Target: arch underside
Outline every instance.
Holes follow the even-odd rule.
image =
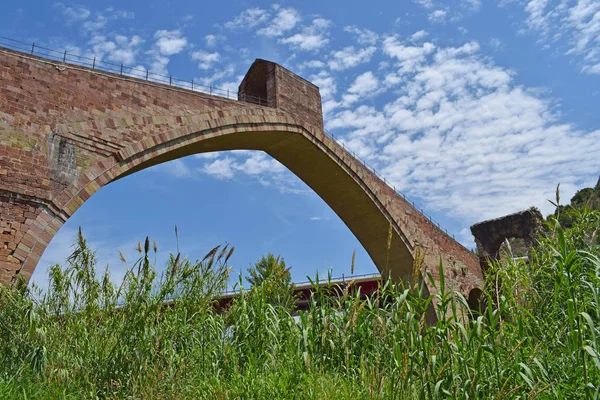
[[[184,134],[174,134],[172,139],[164,140],[164,136],[146,138],[144,145],[138,143],[98,162],[69,187],[50,200],[51,209],[39,216],[30,234],[39,239],[33,240],[32,249],[23,260],[23,267],[19,272],[29,279],[46,247],[55,233],[82,204],[100,188],[113,181],[155,165],[198,153],[233,150],[256,150],[265,152],[285,166],[311,188],[331,207],[363,246],[382,275],[397,280],[411,281],[413,277],[413,256],[410,242],[380,200],[376,188],[371,188],[363,179],[367,172],[363,167],[349,161],[347,153],[341,147],[321,133],[321,138],[329,141],[326,145],[312,132],[307,132],[305,128],[294,124],[264,122],[266,123],[225,125],[209,124],[215,128]],[[35,225],[42,226],[42,236],[34,230],[39,230]]]
[[[255,130],[212,135],[207,138],[202,132],[194,133],[190,137],[163,143],[152,149],[151,154],[161,153],[149,157],[145,152],[136,154],[133,159],[135,165],[113,179],[116,180],[152,166],[194,154],[233,150],[254,150],[263,151],[281,163],[310,187],[330,206],[361,243],[383,276],[399,279],[411,280],[413,273],[413,256],[405,238],[394,225],[393,220],[371,191],[354,172],[333,154],[298,131],[280,130],[267,131]],[[392,236],[389,251],[388,246],[390,224],[392,224]]]
[[[23,255],[20,273],[29,279],[46,247],[58,229],[89,197],[106,184],[146,168],[193,154],[241,149],[264,151],[282,164],[309,186],[328,204],[355,236],[367,252],[383,277],[408,283],[427,272],[432,274],[435,281],[439,280],[437,265],[442,257],[446,266],[445,274],[452,272],[455,279],[451,283],[451,290],[465,291],[481,283],[480,272],[472,268],[469,257],[462,257],[462,253],[444,253],[443,244],[453,243],[449,237],[437,234],[436,228],[404,200],[334,141],[319,130],[305,127],[288,118],[262,116],[259,122],[238,122],[239,116],[204,120],[165,132],[150,135],[98,161],[68,187],[50,199],[50,205],[53,211],[40,214],[23,240],[32,249]],[[426,257],[418,264],[419,271],[415,271],[414,258],[417,251]],[[425,280],[428,293],[438,291]],[[431,237],[425,236],[421,229],[430,229]],[[438,242],[440,238],[446,242]]]

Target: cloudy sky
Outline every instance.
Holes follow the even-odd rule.
[[[579,188],[596,184],[600,167],[600,2],[589,0],[506,0],[502,1],[456,0],[283,2],[246,1],[216,2],[146,0],[115,2],[10,2],[0,16],[0,35],[126,65],[234,91],[255,57],[275,61],[320,86],[326,127],[469,247],[474,246],[468,228],[474,222],[538,205],[546,214],[558,182],[566,200]],[[174,224],[179,226],[181,251],[191,258],[201,257],[216,244],[229,242],[237,247],[232,261],[237,273],[268,251],[283,255],[296,281],[332,268],[334,275],[349,274],[352,251],[357,249],[356,273],[377,272],[371,260],[344,224],[312,190],[265,153],[244,151],[198,155],[156,166],[104,187],[79,209],[50,244],[34,276],[35,282],[44,283],[48,264],[64,261],[78,226],[82,227],[101,260],[118,277],[125,268],[118,258],[118,249],[133,261],[137,242],[148,235],[159,244],[159,268],[169,251],[175,251]]]

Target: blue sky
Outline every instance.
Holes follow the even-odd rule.
[[[600,3],[596,1],[507,0],[498,2],[416,0],[412,1],[236,2],[161,1],[149,0],[116,2],[15,2],[5,5],[0,20],[0,35],[144,69],[235,91],[251,62],[257,57],[275,61],[320,86],[326,127],[469,247],[474,247],[468,228],[473,223],[536,205],[548,214],[556,185],[560,183],[564,200],[570,198],[578,188],[595,185],[600,169]],[[334,275],[349,274],[353,249],[357,251],[356,273],[377,272],[369,257],[343,223],[316,194],[273,159],[261,152],[240,151],[188,157],[145,170],[104,187],[79,209],[51,242],[34,275],[34,281],[44,286],[48,265],[63,261],[80,225],[103,265],[108,264],[117,280],[125,269],[118,256],[119,249],[131,263],[134,259],[136,242],[150,236],[159,246],[157,265],[162,266],[169,251],[175,251],[174,224],[179,227],[181,252],[191,258],[201,257],[216,244],[229,242],[237,248],[232,261],[235,275],[268,251],[283,255],[297,281],[332,268]]]

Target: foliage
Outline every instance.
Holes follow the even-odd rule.
[[[0,398],[197,398],[426,399],[444,398],[473,399],[597,398],[600,388],[600,249],[598,245],[599,211],[582,211],[571,229],[564,229],[557,219],[551,219],[537,249],[531,253],[529,262],[509,258],[491,266],[480,315],[467,312],[463,296],[447,290],[443,278],[433,296],[422,296],[424,283],[409,288],[390,282],[383,284],[376,295],[364,298],[352,283],[340,289],[338,297],[328,295],[334,289],[315,280],[309,307],[295,318],[279,304],[271,302],[264,281],[240,293],[228,310],[217,314],[213,301],[226,286],[228,249],[213,249],[203,261],[191,262],[172,255],[165,273],[159,276],[152,265],[148,242],[120,285],[114,287],[107,275],[95,273],[96,259],[81,236],[65,268],[53,267],[50,274],[51,284],[46,294],[34,295],[22,284],[0,290]],[[427,324],[425,315],[433,302],[438,320]]]
[[[566,228],[569,228],[573,226],[574,221],[578,220],[579,214],[582,210],[587,209],[597,210],[600,209],[600,177],[598,182],[594,188],[584,188],[577,191],[575,195],[571,199],[570,204],[564,205],[556,204],[557,206],[554,217],[558,218],[562,226]]]
[[[294,286],[291,280],[290,268],[286,268],[284,258],[276,257],[271,252],[267,256],[263,256],[252,266],[248,270],[249,277],[245,278],[252,286],[261,286],[267,297],[268,303],[282,308],[290,312],[294,310],[296,300],[294,296]]]

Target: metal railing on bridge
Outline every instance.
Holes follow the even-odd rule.
[[[117,64],[106,61],[99,57],[91,56],[84,56],[70,53],[66,50],[56,50],[41,46],[33,42],[29,43],[2,36],[0,36],[0,46],[37,56],[46,58],[60,62],[72,64],[115,74],[126,77],[141,79],[150,82],[157,83],[174,87],[226,98],[229,99],[238,100],[238,91],[216,87],[211,84],[205,85],[204,81],[186,80],[176,78],[171,75],[164,75],[153,72],[148,69],[143,69],[127,66],[122,63]],[[266,99],[254,96],[243,94],[245,101],[259,105],[268,106]]]
[[[335,277],[331,277],[327,275],[324,277],[317,275],[313,281],[309,280],[297,282],[293,282],[295,290],[311,287],[314,283],[320,286],[333,285],[345,284],[355,280],[359,281],[368,280],[376,281],[381,279],[381,274],[358,274],[345,276],[343,273],[342,276]],[[221,292],[221,296],[229,296],[236,295],[242,291],[239,289],[232,288]],[[245,292],[250,288],[244,288]]]
[[[60,51],[38,45],[33,42],[29,43],[2,36],[0,36],[0,47],[3,47],[65,63],[73,64],[126,77],[141,79],[149,82],[156,83],[179,89],[184,89],[229,99],[238,100],[239,92],[216,87],[211,84],[207,85],[198,82],[192,79],[191,81],[175,78],[171,75],[167,76],[152,72],[148,69],[142,69],[129,67],[122,64],[116,64],[105,61],[98,57],[76,55],[70,53],[66,50]],[[407,199],[406,195],[397,189],[394,184],[389,181],[363,158],[357,155],[355,151],[345,146],[345,143],[328,130],[324,130],[325,134],[350,154],[355,160],[373,173],[399,195],[403,197],[413,208],[424,216],[435,226],[448,236],[455,240],[455,236],[444,228],[413,201]],[[266,99],[245,94],[241,94],[243,101],[263,106],[269,106]],[[462,247],[471,252],[473,252],[459,242]]]
[[[355,151],[345,146],[345,143],[328,130],[324,129],[325,134],[327,135],[347,152],[360,164],[370,171],[381,180],[397,194],[403,197],[404,200],[417,211],[423,215],[427,220],[448,236],[456,241],[455,235],[444,228],[413,201],[407,198],[405,194],[398,189],[396,187],[393,183],[388,180],[372,166],[368,164],[366,160],[357,155]],[[473,252],[461,243],[457,241],[457,243],[468,251]]]

